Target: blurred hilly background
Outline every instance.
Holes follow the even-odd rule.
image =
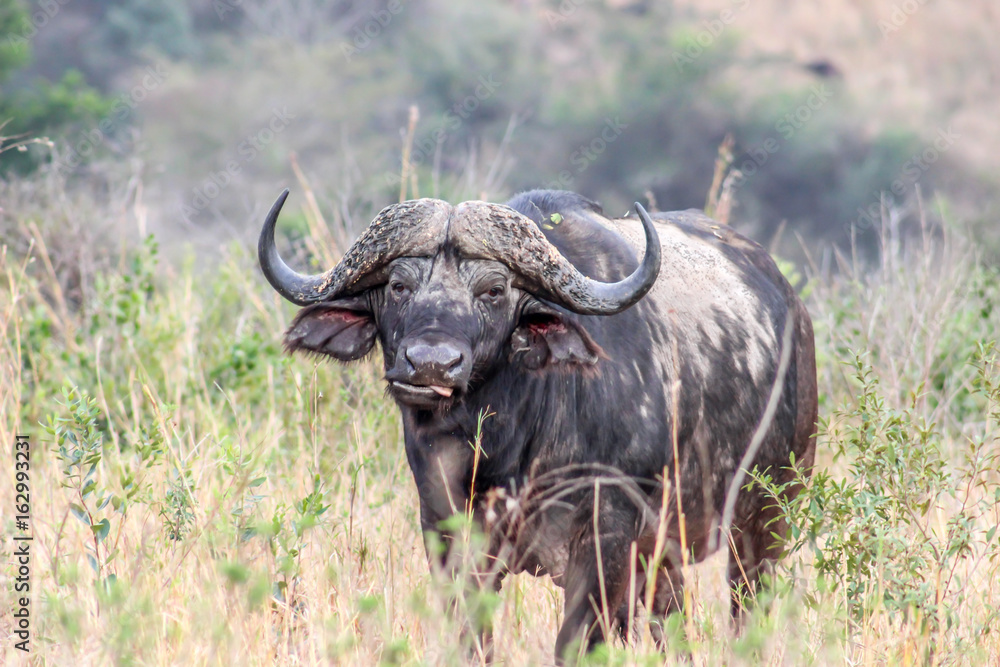
[[[343,240],[351,238],[377,210],[399,198],[404,146],[413,131],[406,195],[501,200],[521,189],[549,186],[575,190],[602,202],[609,213],[622,214],[635,199],[652,199],[661,210],[705,206],[719,155],[731,147],[729,222],[789,258],[837,245],[875,254],[882,219],[905,230],[919,217],[959,224],[992,249],[1000,189],[1000,49],[994,44],[1000,11],[990,0],[966,1],[959,8],[943,3],[835,0],[820,5],[769,0],[638,1],[440,0],[0,0],[0,133],[6,137],[0,164],[8,207],[33,200],[47,178],[73,191],[121,202],[138,233],[154,232],[168,247],[178,239],[208,248],[225,238],[251,239],[279,188],[293,188],[292,211],[305,203],[303,184],[311,185],[321,210]]]

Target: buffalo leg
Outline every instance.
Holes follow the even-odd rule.
[[[503,572],[480,571],[479,563],[466,563],[464,558],[478,554],[466,554],[461,541],[463,536],[447,526],[447,520],[457,514],[464,514],[468,508],[469,489],[466,480],[467,471],[471,465],[471,448],[456,439],[440,439],[433,447],[409,448],[407,453],[416,478],[420,500],[420,515],[426,550],[431,570],[455,579],[465,579],[466,600],[475,601],[487,590],[499,591]],[[492,627],[489,621],[482,622],[474,617],[482,615],[474,613],[463,623],[463,641],[478,659],[487,664],[492,663]],[[452,599],[449,604],[453,617],[458,617],[459,599]],[[481,517],[475,516],[475,523],[482,526]]]
[[[666,650],[666,639],[664,635],[664,621],[670,614],[683,611],[683,577],[681,572],[673,568],[663,568],[658,572],[654,596],[649,612],[649,629],[658,648],[662,651]],[[642,580],[637,584],[635,599],[630,601],[627,597],[617,611],[616,618],[619,635],[624,643],[630,643],[633,628],[629,627],[630,610],[634,620],[638,607],[645,599],[646,586],[644,574],[638,571],[635,575]]]
[[[768,526],[769,517],[759,516],[751,529],[733,529],[731,549],[728,571],[731,597],[731,613],[738,630],[742,627],[750,607],[747,603],[761,591],[762,577],[771,573],[774,563],[782,550],[780,540],[776,540],[772,532],[780,536],[784,534],[784,526],[779,520]]]
[[[632,536],[614,532],[601,532],[597,541],[593,532],[582,535],[571,547],[565,578],[565,617],[557,636],[555,647],[556,659],[574,663],[578,652],[582,648],[587,651],[606,640],[607,625],[616,618],[616,613],[627,596],[629,571],[627,560],[620,557],[622,553],[627,553]],[[598,546],[600,551],[603,568],[598,568]]]
[[[671,614],[683,611],[683,576],[680,570],[672,568],[663,568],[657,574],[656,588],[651,607],[649,611],[651,617],[649,623],[650,632],[658,648],[662,651],[666,649],[666,638],[664,634],[664,626],[666,618]]]
[[[487,591],[499,592],[505,572],[502,568],[495,570],[481,571],[477,563],[467,564],[462,562],[466,555],[458,541],[461,537],[441,527],[441,522],[453,515],[440,516],[425,504],[421,502],[421,523],[423,528],[427,555],[432,572],[455,579],[464,579],[466,600],[473,602]],[[493,641],[492,622],[472,610],[468,617],[462,624],[462,641],[469,649],[478,663],[493,664]],[[448,603],[452,618],[459,618],[460,599],[452,598]]]

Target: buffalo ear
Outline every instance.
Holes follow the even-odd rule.
[[[606,358],[605,352],[575,320],[537,302],[525,310],[512,336],[512,349],[511,358],[530,370],[563,369],[588,369],[594,367],[601,358]]]
[[[341,361],[353,361],[364,357],[373,347],[377,332],[374,319],[363,296],[310,305],[302,309],[295,318],[285,335],[284,346],[289,353],[300,351],[330,356]]]

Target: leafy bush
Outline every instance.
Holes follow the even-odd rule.
[[[0,32],[5,38],[0,44],[0,82],[8,78],[12,71],[25,64],[29,58],[29,51],[27,41],[16,38],[27,22],[28,15],[23,4],[18,0],[0,0]]]
[[[811,481],[797,479],[793,484],[804,484],[806,491],[783,508],[792,526],[788,552],[811,551],[820,587],[843,592],[843,600],[852,618],[860,623],[881,612],[903,615],[908,621],[927,624],[932,631],[939,623],[950,629],[959,624],[958,612],[965,602],[967,580],[977,572],[958,568],[968,560],[996,562],[1000,557],[1000,542],[994,540],[998,526],[990,514],[1000,499],[1000,484],[992,474],[1000,456],[992,439],[970,439],[961,461],[954,461],[943,448],[943,436],[919,417],[916,403],[901,411],[888,407],[870,368],[859,358],[854,362],[855,378],[860,385],[856,408],[835,412],[823,421],[820,436],[834,447],[833,458],[847,466],[845,477],[820,469]],[[1000,394],[992,376],[996,360],[991,346],[982,350],[985,357],[979,371],[980,382],[995,411]]]
[[[34,81],[29,85],[14,86],[10,81],[13,74],[31,62],[32,52],[30,38],[37,31],[24,5],[18,0],[0,0],[0,33],[4,38],[0,45],[0,142],[0,176],[10,172],[24,173],[35,169],[45,157],[47,151],[27,150],[38,140],[48,134],[67,134],[93,124],[111,110],[112,102],[87,85],[80,73],[74,69],[67,69],[60,79],[54,83],[43,80]]]

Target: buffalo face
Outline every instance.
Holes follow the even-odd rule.
[[[315,304],[302,309],[286,334],[286,348],[327,355],[345,362],[363,357],[371,350],[377,337],[382,347],[388,391],[399,403],[422,409],[445,408],[456,402],[494,371],[498,363],[509,360],[534,370],[550,367],[593,366],[603,352],[576,321],[513,285],[515,276],[503,263],[487,260],[462,260],[454,253],[443,252],[433,258],[401,258],[391,262],[385,284],[358,296]]]
[[[432,258],[407,258],[395,260],[390,269],[388,279],[379,296],[381,303],[376,312],[390,393],[400,402],[420,407],[429,407],[458,400],[470,390],[470,385],[488,373],[500,354],[505,332],[509,333],[516,314],[517,290],[511,286],[511,272],[500,263],[486,260],[461,260],[454,252],[443,252]]]
[[[383,210],[334,269],[317,276],[298,275],[283,263],[274,247],[274,227],[287,190],[270,211],[259,244],[260,262],[266,277],[280,294],[303,307],[286,334],[285,348],[324,355],[346,362],[368,355],[378,337],[382,347],[389,392],[400,404],[425,409],[450,407],[492,374],[500,361],[519,363],[532,370],[572,366],[592,366],[603,353],[570,313],[612,314],[637,302],[653,284],[659,269],[659,244],[650,219],[637,204],[646,229],[648,251],[636,271],[618,283],[600,283],[580,274],[543,236],[534,223],[509,207],[472,201],[453,207],[439,200],[415,200]]]

